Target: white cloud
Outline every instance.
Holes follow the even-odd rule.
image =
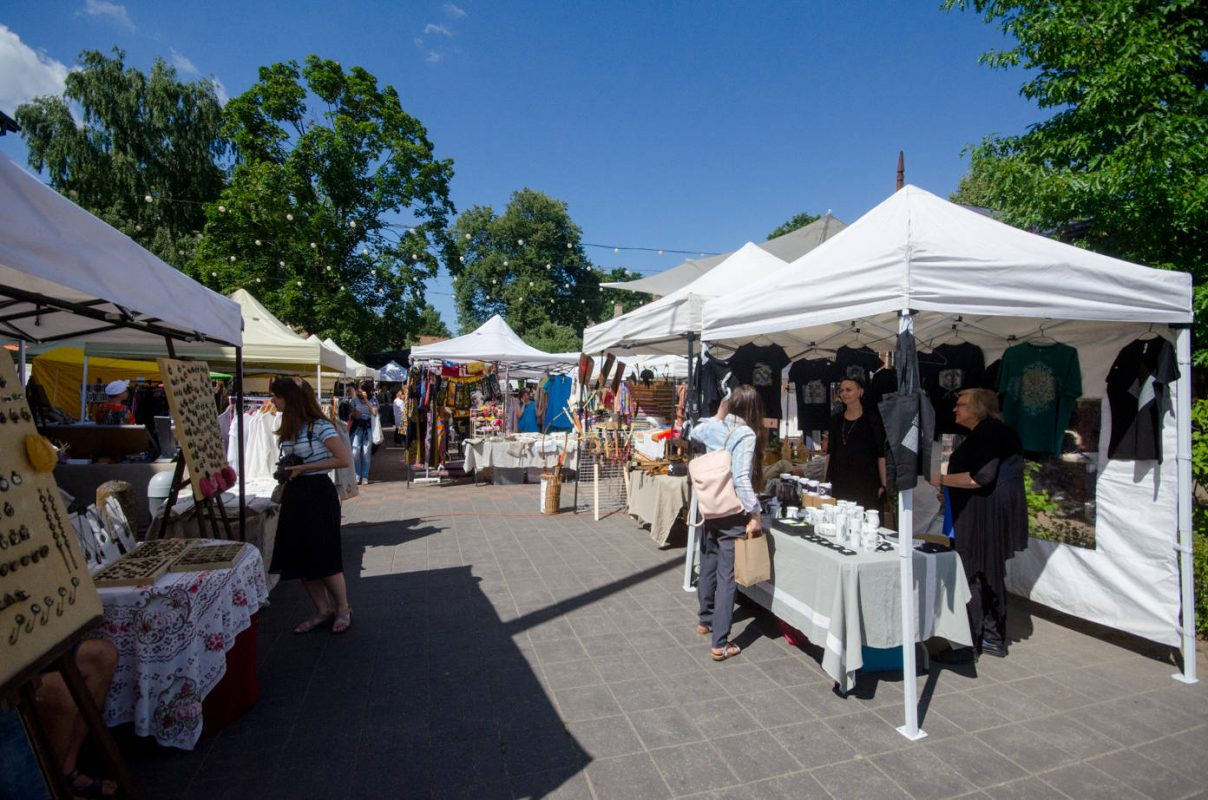
[[[132,32],[135,28],[129,16],[125,6],[105,0],[85,0],[85,8],[76,14],[100,18],[108,18]]]
[[[467,17],[467,12],[453,3],[449,2],[442,6],[444,12],[450,17],[456,19]]]
[[[438,52],[429,50],[426,54],[424,60],[429,63],[436,63],[443,60],[443,54]]]
[[[229,99],[229,95],[223,83],[215,77],[211,76],[210,79],[214,85],[215,93],[220,104],[220,105],[225,106]]]
[[[172,62],[178,70],[189,75],[198,75],[200,71],[189,58],[172,47],[170,51]]]
[[[424,31],[423,30],[424,35],[437,34],[447,37],[453,37],[453,32],[448,27],[441,25],[430,23],[425,26]]]
[[[69,69],[65,64],[35,51],[21,41],[19,35],[0,23],[0,109],[11,116],[18,105],[41,95],[62,94]]]

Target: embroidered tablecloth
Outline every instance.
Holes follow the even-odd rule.
[[[110,727],[133,721],[138,736],[153,736],[160,745],[192,750],[202,732],[202,701],[226,673],[226,652],[233,647],[236,637],[250,626],[250,618],[269,597],[264,564],[258,549],[246,544],[232,568],[200,572],[169,572],[152,585],[98,589],[104,608],[104,620],[98,632],[118,648],[118,665],[102,716]],[[200,540],[218,545],[225,542]]]

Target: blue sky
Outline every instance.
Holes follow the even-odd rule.
[[[398,89],[405,109],[425,124],[440,156],[454,159],[453,199],[459,210],[486,203],[501,211],[512,191],[530,186],[567,202],[588,243],[720,253],[757,240],[798,211],[831,212],[849,224],[893,191],[898,150],[906,152],[907,180],[946,197],[968,166],[960,152],[989,133],[1020,133],[1044,115],[1018,96],[1021,71],[995,71],[977,63],[978,54],[1009,43],[973,13],[944,13],[936,0],[822,3],[608,2],[372,2],[261,4],[225,0],[197,3],[86,0],[0,3],[0,108],[11,114],[18,102],[56,89],[82,49],[125,48],[128,63],[146,69],[157,55],[176,64],[182,76],[213,75],[229,97],[253,84],[258,66],[314,53],[366,69]],[[647,274],[676,265],[683,256],[588,247],[588,255],[603,268],[622,266]],[[456,330],[449,283],[443,276],[429,286],[429,297]],[[0,138],[0,150],[24,163],[24,149],[16,136]]]

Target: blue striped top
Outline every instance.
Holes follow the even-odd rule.
[[[322,443],[327,440],[338,435],[334,425],[326,419],[321,419],[309,424],[309,436],[307,426],[302,429],[298,437],[292,440],[282,440],[281,445],[281,451],[283,455],[296,454],[303,458],[303,463],[308,464],[318,462],[333,457],[333,453]]]

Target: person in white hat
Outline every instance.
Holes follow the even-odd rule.
[[[96,410],[95,423],[103,425],[123,425],[134,424],[134,419],[131,411],[127,404],[129,381],[123,380],[115,380],[106,385],[105,390],[108,400]]]

